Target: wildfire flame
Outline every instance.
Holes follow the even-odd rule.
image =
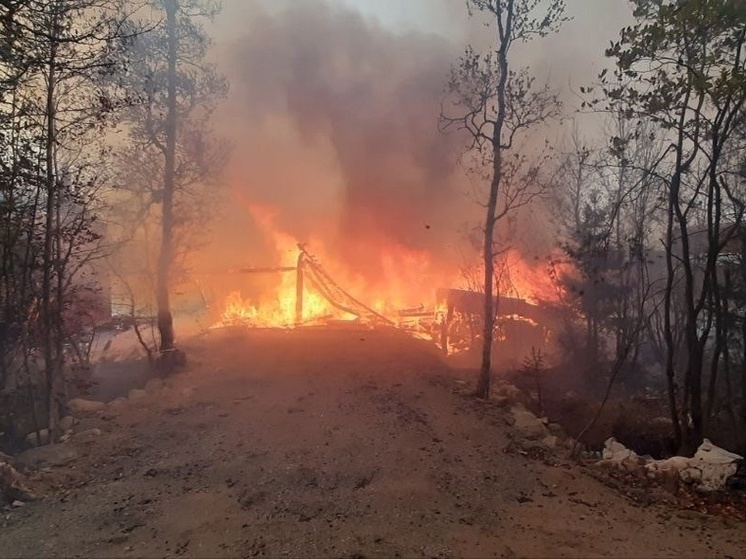
[[[436,336],[432,331],[446,311],[435,307],[434,293],[439,286],[461,286],[466,282],[461,270],[440,270],[428,251],[414,249],[392,243],[382,252],[378,263],[379,279],[374,282],[350,271],[346,266],[326,251],[324,243],[312,238],[309,243],[316,260],[330,276],[369,309],[394,324],[405,328],[418,337],[431,339]],[[258,297],[244,296],[241,291],[233,291],[226,297],[222,313],[216,327],[230,325],[245,324],[257,327],[290,327],[327,319],[354,320],[359,316],[344,311],[319,292],[311,281],[303,281],[302,315],[299,323],[296,309],[298,282],[299,247],[298,240],[275,225],[277,212],[274,208],[248,203],[248,210],[264,236],[272,242],[280,259],[273,275],[276,282],[271,294]],[[528,265],[517,251],[509,251],[505,260],[509,278],[500,289],[502,295],[519,298],[529,302],[557,299],[556,291],[546,272],[535,266]]]

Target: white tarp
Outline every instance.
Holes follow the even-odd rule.
[[[688,466],[680,471],[681,480],[694,484],[700,489],[706,491],[719,490],[725,488],[727,479],[736,473],[739,461],[743,460],[743,457],[716,446],[706,438],[698,449],[693,458],[689,460]]]
[[[642,459],[633,451],[627,448],[612,437],[605,442],[602,459],[597,465],[606,465],[631,470],[642,464],[650,475],[677,475],[682,481],[692,484],[698,489],[704,491],[720,490],[725,488],[727,479],[736,473],[739,462],[743,460],[742,456],[730,452],[715,445],[710,440],[705,439],[692,458],[677,456],[663,460]]]

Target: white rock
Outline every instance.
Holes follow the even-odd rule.
[[[94,413],[100,411],[104,408],[105,404],[102,402],[79,398],[68,401],[68,407],[73,414],[79,414]]]
[[[62,418],[59,423],[59,427],[64,433],[72,428],[74,424],[74,417],[69,415]]]
[[[728,478],[736,473],[739,461],[743,459],[740,455],[735,454],[716,446],[709,439],[704,439],[693,458],[689,460],[689,466],[680,472],[681,480],[694,484],[700,491],[714,491],[724,489]]]
[[[738,463],[742,458],[738,455],[716,446],[710,441],[705,439],[692,458],[677,456],[664,460],[651,461],[645,466],[647,471],[654,475],[666,474],[677,475],[683,481],[692,485],[697,489],[703,491],[721,490],[726,487],[727,479],[737,471]]]
[[[48,429],[42,429],[38,432],[33,432],[28,434],[25,439],[26,443],[32,446],[36,447],[49,444],[50,440],[50,437]]]
[[[620,462],[631,458],[635,459],[639,456],[635,452],[627,448],[613,437],[611,437],[605,441],[604,448],[602,452],[602,459],[607,460]]]
[[[602,454],[602,460],[596,464],[599,466],[606,466],[633,471],[639,469],[645,462],[633,451],[627,448],[613,437],[606,440]]]
[[[529,411],[521,406],[517,406],[511,409],[511,413],[514,419],[514,423],[513,427],[518,433],[522,437],[529,440],[536,440],[545,438],[549,434],[546,428],[539,418]]]
[[[711,464],[731,464],[744,459],[744,457],[726,450],[713,444],[709,439],[704,439],[694,456],[694,460],[701,460]]]
[[[646,470],[652,473],[669,473],[678,475],[683,470],[689,467],[690,458],[679,456],[675,456],[664,460],[655,460],[648,462],[645,466]]]

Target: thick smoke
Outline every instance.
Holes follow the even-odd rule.
[[[416,0],[400,8],[409,20],[422,12],[416,26],[383,25],[334,0],[244,0],[227,5],[216,35],[220,66],[231,82],[231,93],[220,114],[219,132],[233,139],[234,153],[227,177],[235,207],[221,216],[216,251],[244,264],[260,264],[267,260],[271,240],[257,232],[255,222],[246,205],[259,202],[276,209],[275,223],[302,241],[320,241],[341,260],[373,281],[383,253],[394,246],[429,250],[433,257],[455,270],[463,261],[460,254],[465,248],[465,232],[482,221],[481,208],[472,198],[473,188],[457,161],[465,139],[439,132],[437,126],[445,83],[466,42],[485,48],[491,42],[493,30],[467,21],[463,2],[451,0]],[[603,64],[603,48],[629,15],[629,5],[618,0],[569,0],[568,15],[572,17],[559,35],[516,49],[516,63],[529,65],[540,81],[549,77],[564,98],[566,116],[585,120],[574,112],[578,87],[590,83]],[[511,233],[511,243],[530,259],[547,253],[556,241],[546,218],[526,216],[511,219],[522,226]],[[547,133],[558,146],[566,133],[560,126],[538,131],[537,144]],[[401,31],[405,27],[438,30],[438,34]],[[543,215],[539,204],[529,211]],[[454,19],[450,26],[443,19]]]
[[[465,195],[457,160],[461,148],[457,136],[438,132],[440,105],[450,66],[459,54],[458,49],[438,36],[412,33],[397,34],[348,9],[317,1],[297,1],[278,11],[254,14],[244,36],[227,51],[233,89],[228,114],[237,139],[230,175],[231,187],[240,189],[244,198],[278,207],[278,224],[302,240],[322,235],[352,267],[369,275],[381,251],[393,244],[415,249],[442,249],[458,235],[458,227],[475,208]]]

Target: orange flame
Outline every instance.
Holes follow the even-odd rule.
[[[429,252],[389,243],[378,262],[379,279],[374,281],[354,273],[327,252],[324,243],[310,238],[309,247],[324,269],[337,283],[371,309],[398,325],[404,327],[419,337],[432,339],[444,309],[435,309],[435,290],[440,287],[458,287],[463,285],[464,279],[460,271],[440,269]],[[223,311],[217,326],[244,324],[260,327],[291,327],[296,325],[297,272],[299,250],[297,239],[275,226],[278,212],[276,208],[248,203],[248,210],[265,237],[271,240],[280,259],[274,287],[271,294],[255,299],[245,298],[240,291],[231,292],[226,298]],[[505,260],[509,278],[500,289],[502,295],[519,298],[531,302],[557,299],[555,288],[545,271],[541,267],[528,265],[518,252],[510,250]],[[338,308],[306,281],[303,289],[302,324],[325,319],[351,320],[357,317]],[[414,319],[399,311],[403,309],[422,309]]]

